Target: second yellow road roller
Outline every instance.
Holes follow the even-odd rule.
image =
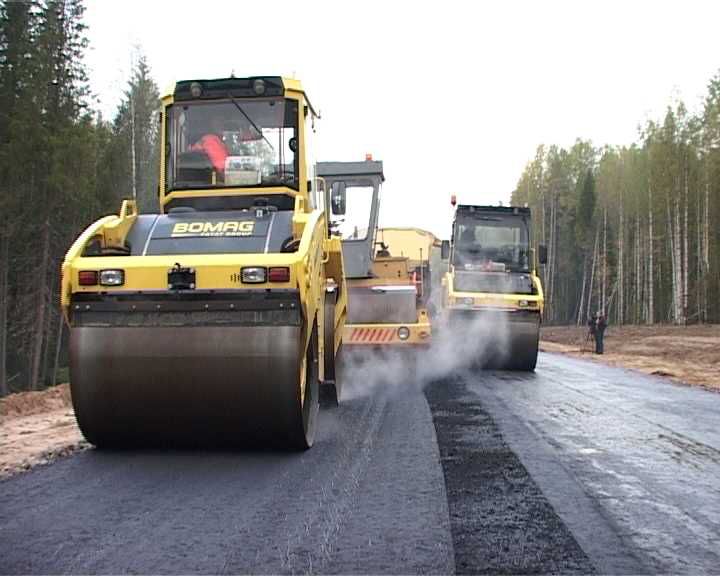
[[[524,371],[534,371],[537,361],[540,325],[544,306],[544,298],[536,262],[545,263],[545,247],[540,245],[536,254],[532,241],[530,208],[524,207],[456,205],[451,240],[442,242],[442,258],[449,261],[447,274],[443,277],[442,306],[443,325],[451,342],[455,341],[464,352],[474,357],[467,360],[488,367]]]
[[[316,114],[299,81],[275,76],[180,81],[162,98],[159,214],[139,214],[133,201],[124,201],[119,215],[105,217],[90,225],[71,246],[62,267],[61,305],[70,329],[70,374],[73,405],[80,428],[87,439],[96,446],[255,445],[306,450],[313,443],[317,423],[319,387],[340,345],[347,305],[340,240],[330,235],[325,213],[316,200],[307,148]]]

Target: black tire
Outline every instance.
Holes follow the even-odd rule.
[[[338,350],[338,354],[335,353],[335,309],[337,292],[326,292],[324,308],[324,380],[321,385],[321,402],[324,407],[335,407],[339,405],[341,395],[342,383],[338,366],[338,359],[341,349]]]
[[[302,404],[302,433],[296,435],[290,439],[290,448],[296,450],[303,451],[312,447],[315,438],[319,405],[319,381],[318,358],[318,334],[317,325],[314,323],[311,338],[306,350],[305,361],[305,394]],[[297,394],[301,396],[300,380],[299,378]]]

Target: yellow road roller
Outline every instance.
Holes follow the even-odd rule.
[[[404,245],[398,238],[404,234],[400,231],[390,234],[397,245],[397,250],[383,241],[384,235],[378,228],[381,188],[384,181],[383,162],[375,160],[369,154],[365,161],[347,162],[317,162],[316,171],[329,194],[330,218],[334,234],[341,238],[348,294],[347,322],[344,329],[343,346],[355,348],[403,348],[411,346],[429,346],[431,338],[431,326],[427,308],[430,289],[429,260],[432,242],[405,239]],[[401,254],[402,246],[413,245],[412,254]],[[415,231],[407,231],[415,237]]]
[[[442,242],[442,258],[448,261],[448,270],[442,281],[442,324],[450,339],[457,338],[457,348],[476,357],[467,359],[485,367],[523,371],[534,371],[537,360],[540,326],[544,304],[543,290],[537,272],[536,260],[545,263],[545,247],[540,245],[537,256],[531,242],[531,215],[528,207],[456,205],[451,240]]]
[[[138,446],[248,446],[306,449],[313,444],[318,411],[319,387],[340,346],[347,306],[340,239],[331,236],[324,209],[312,187],[313,176],[306,152],[316,114],[298,80],[276,77],[233,78],[180,81],[162,98],[159,214],[138,214],[134,201],[124,201],[119,215],[102,218],[88,227],[71,246],[62,265],[61,306],[70,330],[70,372],[72,399],[79,426],[86,438],[98,447]]]

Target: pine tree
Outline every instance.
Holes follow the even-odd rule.
[[[27,193],[27,154],[31,152],[23,135],[23,128],[34,116],[30,80],[33,76],[33,61],[27,56],[34,51],[34,34],[37,17],[36,7],[33,3],[12,2],[0,4],[0,397],[9,391],[8,379],[11,315],[16,301],[13,288],[15,284],[15,248],[18,244],[16,234],[21,228],[23,220],[23,199]]]
[[[118,180],[115,186],[117,199],[129,197],[136,197],[141,212],[153,212],[158,210],[158,201],[157,188],[158,184],[159,132],[159,92],[157,86],[151,77],[146,58],[141,53],[133,70],[128,86],[113,123],[115,136],[113,161]]]

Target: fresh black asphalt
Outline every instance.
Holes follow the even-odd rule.
[[[478,371],[450,375],[420,386],[376,386],[351,392],[342,407],[322,410],[315,447],[305,453],[106,451],[87,450],[0,482],[0,573],[205,573],[434,573],[627,573],[716,573],[720,564],[720,462],[719,395],[596,364],[543,354],[535,374]]]

